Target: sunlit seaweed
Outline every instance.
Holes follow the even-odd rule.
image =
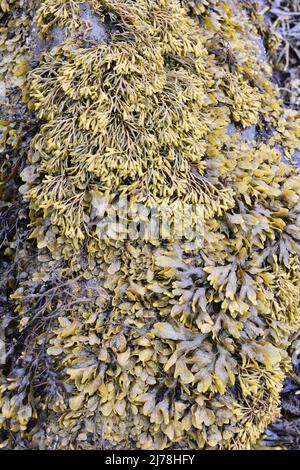
[[[12,296],[16,306],[20,350],[10,371],[1,375],[0,395],[3,447],[14,447],[11,432],[26,448],[92,448],[104,446],[162,449],[175,446],[211,449],[249,449],[256,443],[264,429],[280,414],[280,393],[285,374],[291,369],[287,351],[292,334],[299,329],[299,273],[300,177],[291,160],[299,144],[299,114],[284,109],[276,87],[271,80],[271,69],[258,54],[257,30],[239,8],[226,1],[106,0],[88,2],[98,16],[117,24],[108,42],[85,44],[78,1],[43,1],[36,15],[40,33],[47,36],[56,25],[67,33],[64,42],[44,54],[38,66],[29,73],[25,100],[44,122],[31,144],[21,192],[29,207],[32,230],[30,237],[37,242],[39,264],[29,268]],[[175,240],[102,238],[98,230],[105,211],[125,196],[131,209],[138,202],[146,208],[171,206],[181,211],[184,203],[204,207],[201,248]],[[243,131],[254,126],[256,137],[247,140]],[[197,223],[197,217],[190,221],[191,227]]]

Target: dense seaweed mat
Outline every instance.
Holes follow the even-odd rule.
[[[156,0],[97,0],[86,2],[103,25],[101,42],[89,35],[82,14],[82,1],[42,1],[35,18],[42,38],[59,34],[63,40],[44,53],[36,67],[29,73],[23,99],[43,123],[30,144],[20,192],[30,211],[22,242],[21,274],[13,292],[14,312],[4,316],[10,346],[0,378],[1,430],[2,448],[67,448],[136,447],[146,449],[177,447],[225,449],[247,449],[253,447],[266,427],[280,414],[280,393],[285,375],[291,368],[288,350],[293,334],[299,329],[299,271],[300,177],[291,159],[299,146],[299,113],[285,108],[271,79],[272,71],[261,56],[257,29],[236,2]],[[201,243],[194,245],[171,237],[158,239],[134,237],[124,220],[122,235],[106,231],[105,220],[125,196],[129,206],[128,221],[140,223],[135,204],[142,204],[144,208],[167,207],[171,213],[183,211],[186,204],[201,208]],[[200,215],[196,209],[188,225],[196,227]]]
[[[22,98],[22,88],[24,88],[25,76],[31,60],[31,52],[28,40],[30,34],[34,8],[34,1],[0,1],[0,8],[0,363],[1,373],[8,374],[13,367],[20,351],[17,341],[18,333],[18,321],[13,319],[19,315],[14,310],[14,302],[10,297],[18,285],[19,279],[22,279],[24,267],[32,257],[36,258],[36,252],[30,254],[23,250],[23,244],[32,229],[28,226],[28,216],[27,205],[18,191],[21,181],[19,175],[25,164],[28,147],[31,138],[39,127],[35,114],[29,111]],[[5,437],[1,432],[1,446]],[[2,402],[1,404],[1,424],[2,422]],[[15,346],[18,351],[14,356]]]

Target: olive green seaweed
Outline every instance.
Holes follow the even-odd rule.
[[[271,78],[272,69],[259,54],[258,31],[237,1],[209,0],[90,0],[86,2],[103,23],[112,25],[106,42],[89,39],[79,0],[43,0],[35,16],[41,38],[50,37],[55,27],[64,31],[64,41],[44,52],[38,65],[28,73],[24,95],[29,109],[36,112],[43,124],[31,142],[20,190],[29,207],[31,238],[37,242],[36,258],[12,295],[22,346],[12,371],[0,374],[0,428],[4,436],[2,447],[16,447],[12,435],[26,447],[44,449],[140,448],[251,449],[272,420],[280,415],[280,394],[285,376],[291,368],[288,350],[292,336],[299,328],[300,271],[299,254],[300,224],[300,175],[293,162],[294,152],[299,149],[300,117],[296,111],[285,109]],[[138,239],[127,234],[128,225],[124,224],[125,237],[100,236],[99,227],[105,214],[124,197],[131,209],[129,221],[136,221],[134,206],[140,203],[144,208],[169,207],[180,213],[186,205],[204,207],[200,247],[174,239]],[[197,214],[190,219],[191,228],[197,226]],[[247,138],[249,128],[254,129],[255,137]]]

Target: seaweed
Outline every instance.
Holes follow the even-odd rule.
[[[280,395],[286,375],[292,370],[288,351],[294,335],[299,329],[299,206],[300,176],[293,159],[299,144],[299,115],[297,110],[285,109],[277,86],[272,82],[272,69],[259,53],[259,29],[237,2],[157,0],[91,0],[87,2],[106,29],[111,21],[110,33],[87,43],[84,31],[86,25],[77,0],[43,0],[36,15],[39,34],[46,39],[57,28],[65,32],[60,42],[42,53],[37,65],[28,72],[23,100],[41,123],[27,148],[26,163],[20,174],[23,182],[19,189],[29,217],[22,243],[24,269],[9,299],[13,304],[7,361],[0,375],[0,421],[2,448],[92,449],[101,447],[156,449],[172,448],[253,449],[268,425],[280,415]],[[157,225],[152,211],[167,216],[158,233],[147,229]],[[184,220],[178,237],[177,215]],[[246,134],[250,127],[255,131],[251,138]]]

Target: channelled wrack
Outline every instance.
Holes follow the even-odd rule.
[[[299,114],[284,108],[271,79],[271,68],[259,57],[256,30],[237,2],[157,0],[93,0],[85,2],[106,28],[103,41],[87,39],[81,1],[44,0],[37,13],[38,29],[43,38],[50,37],[55,27],[63,31],[64,41],[42,55],[39,65],[28,74],[27,106],[44,122],[30,145],[20,190],[29,206],[31,238],[36,241],[35,258],[26,268],[14,295],[18,344],[13,367],[8,365],[1,374],[0,397],[1,412],[0,423],[3,446],[14,447],[16,441],[33,448],[66,448],[137,447],[145,449],[180,447],[215,449],[247,449],[253,447],[269,423],[280,414],[280,392],[285,374],[291,367],[287,352],[292,334],[299,329],[299,279],[300,177],[291,160],[299,141]],[[146,210],[161,207],[173,213],[183,212],[185,206],[201,207],[201,244],[193,244],[171,237],[134,237],[123,220],[122,235],[105,231],[104,221],[125,198],[129,209],[126,222],[141,222],[134,210],[139,203]],[[188,221],[191,228],[197,227],[200,215],[196,210]],[[251,139],[246,137],[248,128],[255,129]]]

